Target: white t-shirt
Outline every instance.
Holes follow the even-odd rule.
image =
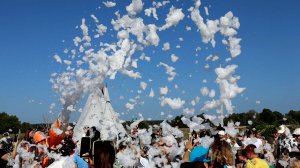
[[[140,165],[137,167],[142,168],[150,168],[150,165],[148,159],[141,157],[140,156],[139,162],[140,160]]]

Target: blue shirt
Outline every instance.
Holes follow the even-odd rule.
[[[206,156],[208,152],[209,148],[206,148],[202,146],[198,146],[194,147],[190,154],[190,162],[200,161],[201,162],[208,162],[210,161],[206,159]]]
[[[77,164],[78,168],[88,168],[88,163],[84,161],[81,157],[79,157],[77,153],[75,153],[74,158],[74,162]]]

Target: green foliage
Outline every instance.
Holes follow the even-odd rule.
[[[148,122],[144,120],[145,121],[140,122],[138,126],[139,126],[140,129],[148,129],[149,127],[149,123]]]
[[[294,111],[292,110],[288,112],[286,116],[288,119],[291,119],[291,122],[294,123],[298,123],[299,125],[300,119],[300,111]]]
[[[263,111],[259,114],[260,120],[267,124],[271,124],[278,119],[277,118],[277,117],[271,110],[267,109],[263,109]]]
[[[32,128],[32,125],[30,123],[24,122],[21,124],[21,132],[25,133],[29,128]]]
[[[17,133],[18,131],[21,127],[21,123],[18,118],[14,115],[10,115],[4,112],[1,112],[0,115],[0,133],[3,133],[9,130],[10,129],[12,129],[12,133]]]
[[[243,126],[249,125],[248,122],[249,120],[253,121],[253,123],[254,125],[257,120],[257,114],[259,113],[255,112],[257,111],[251,110],[245,113],[235,113],[231,115],[228,117],[224,118],[224,123],[226,126],[228,122],[231,121],[236,122],[240,122],[240,125],[245,125]]]
[[[251,120],[256,128],[260,127],[264,128],[267,125],[271,125],[275,127],[279,127],[278,126],[283,124],[288,125],[299,125],[300,123],[300,111],[295,111],[291,110],[288,114],[283,114],[277,111],[272,111],[269,109],[263,109],[262,112],[258,113],[253,110],[251,110],[245,113],[235,113],[231,115],[224,119],[224,124],[226,125],[229,121],[240,122],[240,125],[248,125],[248,121]]]
[[[178,116],[177,116],[172,120],[170,121],[170,125],[174,127],[177,126],[180,128],[188,128],[187,125],[183,124],[182,120],[180,119],[184,116],[182,115]]]

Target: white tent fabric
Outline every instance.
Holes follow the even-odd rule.
[[[83,130],[84,126],[86,126],[90,127],[94,126],[100,131],[101,135],[101,139],[107,140],[108,139],[115,139],[120,132],[126,133],[126,132],[120,121],[118,117],[118,113],[115,112],[112,107],[109,96],[107,87],[102,87],[97,90],[89,95],[88,99],[84,108],[76,125],[74,129],[74,134],[73,139],[76,141],[80,140],[83,134],[84,134]]]

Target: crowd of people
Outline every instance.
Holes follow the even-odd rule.
[[[67,126],[61,135],[59,145],[49,141],[50,131],[40,129],[36,130],[32,129],[28,130],[22,140],[11,138],[8,133],[4,133],[0,145],[0,168],[10,167],[15,168],[42,168],[46,167],[53,168],[65,167],[76,168],[86,168],[90,167],[101,168],[119,168],[123,167],[152,168],[156,167],[177,168],[223,168],[227,167],[246,168],[266,168],[270,167],[291,168],[300,168],[300,127],[291,132],[287,126],[282,125],[278,128],[273,130],[272,134],[268,140],[259,133],[251,129],[240,131],[233,131],[225,127],[218,126],[217,128],[204,129],[190,132],[188,139],[185,139],[181,130],[175,127],[171,127],[166,121],[158,126],[152,126],[148,129],[142,129],[138,127],[138,124],[126,133],[119,133],[116,138],[109,140],[101,140],[101,133],[97,127],[84,127],[85,133],[82,137],[89,137],[92,145],[84,149],[80,141],[73,141],[73,126]]]

